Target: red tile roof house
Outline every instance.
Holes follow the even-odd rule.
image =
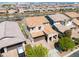
[[[59,33],[63,33],[67,30],[71,29],[75,27],[75,25],[73,24],[71,19],[65,15],[63,14],[57,13],[53,15],[49,15],[46,17],[48,17],[50,22],[53,22],[51,24],[53,28],[55,28]]]
[[[76,27],[72,30],[72,36],[70,37],[75,38],[79,38],[79,17],[72,19],[73,23]]]
[[[55,40],[55,41],[58,40],[58,33],[54,30],[52,29],[51,25],[50,25],[48,20],[43,16],[36,16],[34,17],[28,17],[24,19],[25,21],[25,23],[33,39],[35,43],[39,44],[42,43],[44,46],[45,41],[47,43],[51,42]],[[39,43],[37,43],[37,42],[38,42]]]
[[[75,26],[75,27],[72,31],[72,36],[70,37],[75,38],[79,38],[79,13],[75,12],[65,12],[64,14],[70,17],[71,19],[72,17],[72,21]]]
[[[79,17],[79,14],[76,12],[65,12],[64,14],[70,17],[71,18],[75,18]]]
[[[72,36],[70,37],[75,38],[79,38],[79,13],[75,12],[65,12],[64,14],[70,17],[71,19],[72,17],[72,21],[75,26],[75,27],[72,31]]]
[[[26,39],[23,35],[18,25],[18,23],[11,21],[3,21],[5,22],[1,22],[0,25],[0,52],[1,52],[3,57],[18,57],[19,55],[19,53],[24,52],[24,48],[23,48],[25,44]]]

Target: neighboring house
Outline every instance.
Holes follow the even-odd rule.
[[[71,37],[74,38],[79,38],[79,29],[77,28],[75,29],[74,30],[73,28]]]
[[[35,42],[39,40],[46,40],[48,42],[55,40],[59,39],[58,38],[58,33],[52,29],[51,25],[50,25],[48,20],[43,16],[37,16],[35,17],[28,17],[24,19],[25,21],[25,23],[34,41]]]
[[[19,8],[18,7],[19,13],[23,13],[27,11],[27,9],[23,8]]]
[[[7,11],[9,12],[7,13],[12,14],[17,13],[17,10],[15,9],[11,9]]]
[[[48,20],[49,20],[53,28],[57,31],[61,33],[65,32],[67,30],[74,28],[74,26],[70,18],[66,16],[63,14],[55,13],[57,14],[51,15],[46,16]]]
[[[45,34],[48,41],[48,42],[51,41],[57,41],[58,39],[58,33],[53,29],[52,28],[50,24],[45,24],[44,29],[45,30],[43,30]]]
[[[15,21],[15,16],[19,16],[15,14],[19,11],[16,9],[9,9],[8,12],[9,16],[8,16],[10,20],[10,17],[12,21],[14,19]],[[13,18],[13,19],[12,20],[12,18]]]
[[[24,13],[24,12],[23,8],[19,8],[18,11],[19,9],[19,13]]]
[[[77,28],[79,28],[79,17],[72,19],[72,21]]]
[[[72,31],[72,36],[70,37],[75,38],[79,38],[79,17],[72,19],[73,24],[76,26]]]
[[[64,14],[70,17],[70,18],[74,18],[79,17],[79,14],[75,12],[65,12]]]
[[[0,9],[0,14],[6,14],[7,12],[7,10],[5,9]]]
[[[20,54],[24,52],[24,48],[23,48],[26,42],[26,39],[23,35],[19,27],[18,23],[11,21],[3,21],[5,22],[1,22],[0,25],[0,51],[4,57],[16,57],[22,55]]]

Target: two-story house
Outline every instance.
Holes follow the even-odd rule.
[[[58,33],[54,30],[52,29],[51,25],[50,25],[48,20],[43,16],[36,16],[32,17],[28,17],[24,19],[25,21],[25,23],[34,41],[35,42],[41,40],[46,40],[48,42],[55,40],[59,39],[58,38]]]
[[[54,29],[61,33],[65,32],[67,30],[74,28],[74,26],[71,19],[63,14],[57,13],[55,14],[46,16],[49,21]]]

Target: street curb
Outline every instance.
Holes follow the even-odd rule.
[[[68,54],[62,57],[67,57],[78,51],[79,51],[79,47],[78,49],[76,49],[73,51],[72,51]]]

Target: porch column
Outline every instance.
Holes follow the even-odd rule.
[[[7,52],[8,52],[6,47],[5,46],[4,51],[5,55],[3,56],[7,57]]]
[[[33,45],[34,43],[34,38],[32,41]]]
[[[25,43],[23,41],[22,45],[25,52]]]
[[[34,44],[34,40],[35,39],[31,38],[32,39],[31,43],[32,41],[31,45],[33,48]]]
[[[5,54],[7,52],[7,48],[5,46],[4,50]]]
[[[34,41],[32,41],[31,45],[33,48],[34,44]]]
[[[47,41],[49,44],[49,36],[47,36]]]
[[[55,40],[52,35],[52,42]]]
[[[57,36],[57,42],[59,39],[57,34]]]

